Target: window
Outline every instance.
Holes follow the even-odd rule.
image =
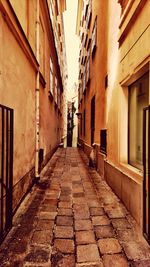
[[[93,56],[96,50],[97,38],[97,18],[96,16],[95,20],[92,32],[92,39],[91,50]]]
[[[139,169],[143,169],[142,163],[143,159],[142,157],[143,153],[143,109],[148,106],[149,102],[149,82],[148,73],[147,73],[129,87],[129,119],[128,117],[129,125],[129,137],[128,158],[128,162],[133,166]]]
[[[53,96],[53,64],[51,58],[50,59],[50,91]]]
[[[57,105],[57,82],[58,84],[57,79],[55,75],[55,83],[54,94],[54,98]]]
[[[87,8],[86,20],[87,28],[89,28],[91,19],[92,11],[92,0],[89,0],[89,2]]]
[[[101,129],[100,132],[100,151],[105,154],[107,153],[107,130],[105,129]]]
[[[83,81],[83,93],[85,93],[86,87],[86,67],[83,74],[83,79],[82,77]]]
[[[87,61],[86,66],[86,85],[87,85],[90,79],[90,48],[88,51]]]
[[[85,137],[86,133],[86,110],[84,108],[83,117],[83,134]]]
[[[58,86],[57,93],[57,101],[58,107],[60,110],[60,88]]]
[[[40,21],[40,26],[39,24],[40,30],[39,29],[40,34],[40,38],[39,51],[39,55],[40,59],[39,57],[40,63],[40,70],[43,75],[45,74],[45,36],[44,29],[41,18]]]
[[[82,116],[81,114],[80,121],[80,134],[82,137]]]

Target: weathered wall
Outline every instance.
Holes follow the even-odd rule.
[[[113,190],[123,202],[132,215],[136,220],[138,224],[142,227],[142,215],[141,217],[142,211],[142,205],[141,207],[142,199],[142,185],[141,181],[137,181],[137,180],[123,172],[120,168],[118,168],[114,165],[110,164],[109,161],[105,161],[104,164],[105,180],[106,178],[107,183],[111,186]]]
[[[42,35],[44,39],[44,49],[43,51],[44,55],[43,60],[44,58],[44,64],[43,69],[40,69],[42,73],[44,79],[46,83],[45,87],[45,89],[41,82],[40,85],[40,148],[44,149],[44,163],[46,163],[48,159],[51,155],[54,149],[57,147],[61,140],[61,136],[62,118],[59,111],[58,110],[58,106],[55,104],[54,97],[49,98],[50,82],[50,55],[53,63],[53,71],[59,81],[58,68],[56,54],[55,50],[54,49],[54,40],[50,39],[52,38],[52,32],[50,35],[50,33],[47,26],[49,22],[47,17],[44,12],[45,12],[44,7],[41,2],[40,7],[40,20],[42,24],[43,31]]]
[[[38,67],[38,63],[36,59],[36,15],[37,9],[36,5],[37,1],[33,0],[29,0],[17,1],[11,0],[10,3],[6,1],[2,1],[0,8],[4,6],[1,11],[5,14],[0,13],[0,103],[14,109],[14,154],[13,169],[14,173],[13,182],[13,208],[16,209],[32,182],[34,177],[35,155],[35,133],[36,117],[35,106],[36,82]],[[54,37],[47,6],[46,1],[40,1],[40,22],[42,26],[40,33],[40,89],[40,111],[40,148],[44,149],[44,165],[60,143],[62,132],[62,117],[61,113],[62,109],[59,111],[53,97],[49,98],[50,82],[50,54],[54,64],[54,72],[61,84],[60,70],[58,63],[57,53],[54,42]],[[62,91],[62,84],[60,85]]]
[[[82,143],[87,143],[83,146],[86,153],[89,154],[90,136],[90,102],[93,95],[96,95],[95,133],[94,142],[99,146],[100,142],[99,133],[100,129],[106,127],[107,131],[107,158],[101,153],[97,153],[97,168],[99,173],[106,178],[107,181],[116,193],[122,200],[131,213],[137,221],[140,226],[142,226],[142,190],[143,172],[140,170],[128,164],[128,86],[140,77],[147,71],[149,71],[150,49],[149,43],[150,29],[150,19],[148,14],[150,14],[150,6],[148,0],[122,1],[92,1],[92,24],[95,16],[97,13],[98,31],[97,47],[95,57],[91,59],[90,78],[90,84],[79,108],[79,110],[82,114],[85,106],[87,112],[86,123],[86,136],[80,135]],[[105,79],[106,73],[108,76],[108,85],[105,91]],[[121,10],[120,2],[123,5]],[[108,13],[106,14],[106,9]]]
[[[27,37],[34,52],[35,54],[36,46],[36,35],[35,31],[36,23],[36,14],[37,6],[36,8],[37,1],[33,0],[10,0],[10,2],[22,27],[24,32]]]
[[[129,19],[133,17],[138,1],[134,1],[134,3],[124,19],[120,20],[119,4],[109,1],[109,10],[108,35],[108,79],[106,124],[107,122],[108,135],[107,144],[108,148],[107,153],[107,162],[104,163],[105,176],[108,182],[116,193],[122,200],[141,227],[142,225],[142,187],[143,173],[137,169],[128,164],[128,86],[134,81],[140,77],[144,72],[145,67],[143,67],[148,61],[148,57],[150,53],[149,41],[150,31],[148,15],[150,11],[149,1],[141,1],[143,5],[138,12],[138,16],[134,17],[134,21]],[[117,41],[119,35],[120,48]],[[115,14],[119,14],[116,17]]]
[[[82,130],[82,135],[79,136],[89,145],[91,145],[91,99],[95,94],[95,130],[94,137],[95,135],[94,141],[99,144],[100,140],[100,129],[105,127],[105,78],[107,71],[107,66],[106,62],[107,56],[107,41],[106,43],[107,33],[106,29],[107,27],[107,1],[100,1],[92,0],[92,19],[90,25],[90,36],[92,36],[92,33],[94,22],[97,15],[97,41],[95,54],[90,56],[90,82],[83,97],[82,103],[80,103],[80,111],[83,115],[84,107],[86,110],[86,124],[85,137]],[[105,46],[103,45],[105,42]]]
[[[21,184],[21,178],[27,173],[34,167],[35,135],[35,82],[36,72],[22,49],[17,41],[0,13],[1,28],[0,29],[0,48],[1,52],[0,57],[1,84],[0,91],[0,103],[14,109],[14,175],[13,184],[15,188],[16,193],[14,195],[14,207],[25,192],[28,186],[31,181],[26,180]],[[26,177],[27,179],[30,177]]]

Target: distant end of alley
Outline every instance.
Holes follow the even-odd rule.
[[[98,174],[95,170],[88,167],[88,161],[86,156],[83,151],[76,148],[59,148],[48,163],[42,172],[41,179],[38,186],[34,186],[23,202],[14,218],[12,229],[1,246],[0,253],[0,266],[21,267],[55,267],[59,266],[64,267],[78,267],[82,266],[99,267],[146,267],[150,266],[150,250],[149,246],[140,233],[134,220],[121,202],[102,178]]]

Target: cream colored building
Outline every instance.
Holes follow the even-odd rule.
[[[16,210],[24,197],[35,181],[38,181],[41,168],[45,165],[59,145],[64,134],[64,99],[67,77],[64,30],[63,21],[63,13],[66,7],[65,1],[52,1],[53,15],[50,11],[50,1],[44,0],[35,0],[31,1],[25,0],[0,0],[0,171],[1,175],[0,180],[0,217],[2,218],[0,224],[0,242],[11,225],[12,219],[12,215]],[[56,28],[53,28],[53,20],[58,19]],[[59,43],[55,42],[58,36]]]
[[[64,12],[66,9],[66,0],[60,0],[56,1],[52,0],[48,0],[50,13],[50,18],[51,16],[53,30],[55,42],[58,58],[61,74],[64,91],[63,96],[62,102],[63,114],[63,132],[62,141],[64,142],[64,146],[66,146],[67,126],[67,86],[68,72],[67,68],[66,49],[65,41],[64,22]]]
[[[150,0],[135,0],[117,1],[113,0],[103,1],[90,0],[84,1],[78,0],[77,31],[81,41],[79,83],[79,111],[82,115],[82,119],[79,120],[80,135],[80,141],[83,145],[84,149],[89,155],[93,141],[97,144],[96,151],[97,170],[104,178],[123,202],[136,220],[148,240],[150,237],[150,232],[148,228],[150,224],[150,215],[148,212],[150,205],[148,182],[150,170],[150,150],[149,143],[150,123],[148,123],[150,110],[150,81],[149,83],[150,72],[149,68],[150,62]]]

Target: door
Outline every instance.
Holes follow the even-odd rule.
[[[13,173],[13,110],[7,107],[0,105],[0,242],[2,241],[10,228],[12,224],[12,195]]]
[[[91,146],[94,142],[94,138],[95,126],[95,96],[94,96],[91,101]]]
[[[143,231],[144,235],[148,242],[150,242],[150,106],[144,109],[143,118],[143,162],[144,170],[143,189]]]

